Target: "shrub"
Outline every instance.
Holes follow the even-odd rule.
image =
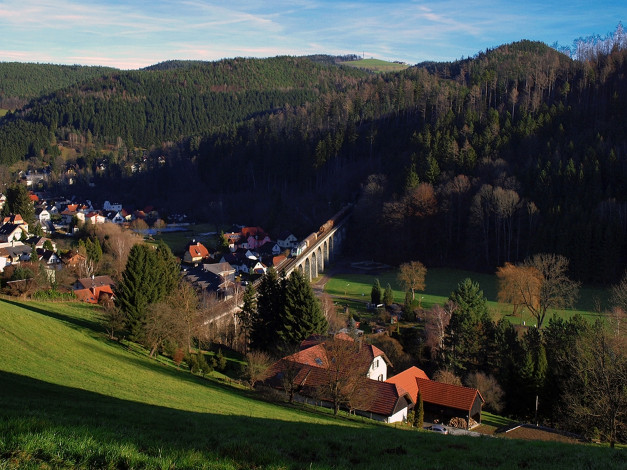
[[[216,358],[216,368],[221,372],[225,370],[227,365],[227,359],[223,354],[221,348],[218,351]]]

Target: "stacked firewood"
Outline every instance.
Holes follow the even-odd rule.
[[[463,418],[455,417],[448,422],[448,426],[454,427],[457,428],[466,429],[467,425],[467,421]]]

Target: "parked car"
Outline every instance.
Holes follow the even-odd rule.
[[[443,434],[447,434],[450,432],[444,426],[436,424],[426,427],[426,429],[431,431],[434,432]]]

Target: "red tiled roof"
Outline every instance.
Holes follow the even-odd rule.
[[[387,382],[396,384],[401,387],[409,393],[414,403],[417,403],[418,386],[416,382],[416,378],[430,380],[424,371],[414,366],[413,366],[387,379]]]
[[[264,230],[260,227],[244,227],[241,229],[241,233],[244,238],[247,238],[251,236],[261,236],[261,237],[265,236],[265,234]]]
[[[400,387],[394,384],[373,380],[364,377],[360,378],[356,388],[358,396],[355,395],[359,403],[356,408],[360,411],[386,416],[390,416],[399,411],[399,400],[404,397],[408,402],[412,402],[409,394]],[[325,387],[329,382],[329,371],[323,368],[303,366],[296,377],[295,383],[300,387],[301,391],[304,395],[318,398],[325,401],[331,401],[331,397],[326,392]]]
[[[109,286],[113,285],[113,280],[108,276],[99,276],[83,278],[78,279],[78,283],[84,288],[88,289],[93,288],[101,288],[104,286]]]
[[[195,243],[197,244],[192,244],[188,247],[188,251],[191,256],[192,259],[201,258],[207,258],[209,257],[209,253],[206,247],[199,242]]]
[[[277,266],[279,265],[287,259],[287,257],[283,254],[282,254],[272,258],[272,266]]]
[[[420,378],[416,378],[416,384],[420,391],[423,402],[468,411],[471,409],[478,395],[482,402],[486,402],[477,389],[443,383]]]

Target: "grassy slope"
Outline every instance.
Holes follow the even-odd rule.
[[[346,419],[335,419],[322,412],[312,413],[255,400],[250,393],[199,378],[140,356],[106,340],[99,329],[97,310],[82,304],[13,303],[0,299],[0,468],[114,467],[127,468],[311,468],[370,468],[414,468],[417,461],[428,467],[470,468],[483,466],[572,468],[578,466],[617,468],[627,462],[624,453],[585,446],[552,445],[495,439],[474,439],[413,432]]]
[[[425,282],[426,288],[424,293],[416,292],[416,298],[422,297],[422,306],[428,308],[437,303],[441,304],[445,302],[451,292],[455,290],[459,282],[468,277],[479,284],[488,300],[489,307],[494,311],[497,316],[510,315],[512,311],[512,306],[505,304],[501,304],[496,301],[498,288],[497,279],[495,275],[470,272],[444,268],[436,268],[428,270]],[[394,290],[395,301],[402,304],[404,300],[404,294],[397,279],[397,271],[388,271],[375,274],[336,274],[327,284],[325,290],[332,295],[344,297],[355,300],[369,301],[371,289],[375,278],[378,278],[384,290],[388,282]],[[607,302],[609,295],[608,290],[589,287],[582,287],[580,291],[579,301],[574,309],[554,311],[548,311],[546,322],[555,313],[562,317],[567,318],[577,313],[592,321],[599,316],[595,313],[598,302],[602,310],[608,307]],[[521,316],[508,317],[512,323],[520,323],[524,320],[528,324],[532,324],[532,317],[527,313]]]
[[[404,70],[409,67],[408,65],[385,61],[371,58],[372,59],[365,59],[354,61],[343,62],[340,64],[348,66],[372,71],[379,72],[391,72]]]

